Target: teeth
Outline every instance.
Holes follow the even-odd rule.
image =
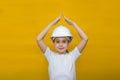
[[[63,48],[58,48],[61,49],[65,49]]]

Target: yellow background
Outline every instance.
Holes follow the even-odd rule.
[[[120,8],[119,4],[120,4],[119,0],[0,0],[0,80],[48,80],[48,74],[47,70],[48,64],[46,59],[42,53],[37,45],[36,40],[37,35],[53,20],[62,13],[63,13],[68,17],[77,23],[83,30],[87,35],[89,39],[88,43],[82,54],[78,59],[76,63],[77,80],[120,80],[120,24]],[[76,46],[80,39],[77,37],[79,37],[77,33],[72,26],[69,26],[63,19],[57,24],[63,24],[69,27],[71,30],[73,34],[74,38],[73,42],[70,45],[69,50],[71,50]],[[52,29],[56,27],[54,25],[51,30],[48,33],[46,38],[45,39],[46,44],[51,47],[53,46],[51,40],[49,39]]]

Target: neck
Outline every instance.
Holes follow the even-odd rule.
[[[59,52],[57,53],[61,55],[62,54],[66,54],[66,52]]]

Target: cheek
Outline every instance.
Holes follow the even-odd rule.
[[[55,46],[56,46],[55,42],[54,45]]]
[[[57,47],[59,45],[55,43],[54,42],[54,47]]]
[[[65,46],[67,47],[69,44],[70,43],[66,43]]]

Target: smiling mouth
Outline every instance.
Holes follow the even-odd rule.
[[[65,48],[57,48],[61,50]]]

